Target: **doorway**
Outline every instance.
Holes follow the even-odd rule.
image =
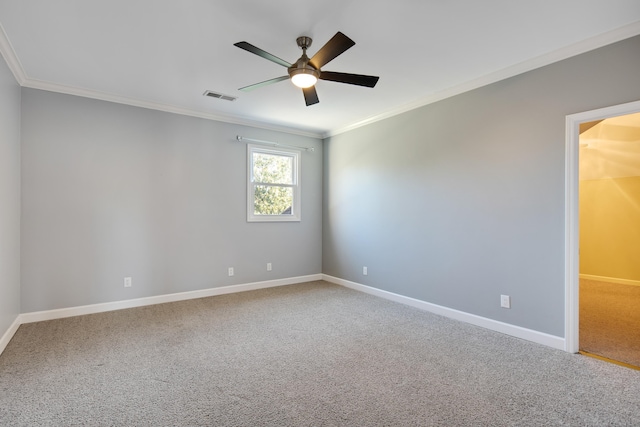
[[[640,112],[579,124],[579,206],[579,349],[581,353],[610,360],[640,369],[640,261],[640,166]]]
[[[580,349],[580,303],[580,227],[579,208],[580,200],[579,196],[580,168],[580,130],[585,131],[589,126],[593,127],[603,120],[632,114],[640,113],[640,101],[566,116],[565,186],[566,190],[565,211],[565,350],[576,354]]]

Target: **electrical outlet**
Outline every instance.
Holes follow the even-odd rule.
[[[229,267],[228,270],[228,276],[234,276],[234,269],[233,267]]]
[[[132,277],[125,277],[124,280],[124,287],[132,287]]]
[[[368,275],[368,269],[365,265],[363,268],[363,275],[366,275],[364,276]]]
[[[267,271],[272,271],[272,263],[267,263],[266,267]]]
[[[500,300],[502,309],[503,308],[511,308],[511,305],[510,296],[506,295],[501,295],[501,299]]]

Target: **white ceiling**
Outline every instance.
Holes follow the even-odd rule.
[[[640,33],[640,0],[545,0],[527,1],[501,0],[272,0],[57,0],[0,0],[0,49],[21,85],[176,112],[314,136],[330,135],[440,99]],[[325,66],[322,70],[381,76],[375,89],[322,81],[316,85],[320,103],[306,108],[301,91],[287,81],[249,92],[237,91],[240,87],[287,74],[285,68],[233,46],[235,42],[246,41],[292,63],[302,54],[294,40],[301,35],[309,35],[314,41],[308,53],[310,57],[339,30],[354,40],[356,45]],[[202,96],[205,89],[239,97],[234,103]]]

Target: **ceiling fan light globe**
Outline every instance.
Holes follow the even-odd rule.
[[[315,75],[306,73],[299,73],[292,76],[291,80],[294,85],[300,88],[308,88],[316,84],[317,78]]]

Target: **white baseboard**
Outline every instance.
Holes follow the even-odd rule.
[[[386,291],[374,288],[368,286],[323,274],[323,280],[359,291],[363,292],[430,312],[498,332],[561,350],[565,350],[565,339],[563,338],[494,320],[460,311],[420,300]]]
[[[276,287],[319,280],[323,280],[353,289],[450,318],[558,349],[564,350],[564,338],[559,337],[501,322],[404,296],[324,274],[317,274],[290,278],[212,288],[202,290],[178,293],[106,303],[27,313],[20,314],[11,326],[0,339],[0,355],[5,348],[21,324],[117,310],[220,295]]]
[[[579,278],[581,279],[598,281],[619,284],[636,286],[640,286],[640,281],[628,279],[615,278],[583,274],[579,274]]]
[[[5,333],[4,333],[0,339],[0,356],[18,329],[21,324],[20,319],[18,315],[14,321]]]
[[[59,309],[35,312],[24,313],[19,316],[19,324],[50,320],[82,315],[98,313],[117,310],[192,299],[228,294],[261,289],[307,282],[311,281],[322,280],[322,274],[317,274],[313,275],[303,276],[274,280],[227,286],[194,291],[170,294],[105,303]]]

